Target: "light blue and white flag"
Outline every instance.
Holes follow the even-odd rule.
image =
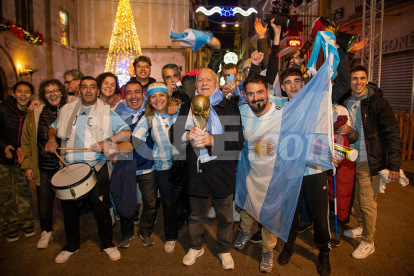
[[[197,51],[209,41],[213,39],[213,34],[211,33],[207,33],[204,31],[202,31],[191,29],[190,28],[185,30],[182,34],[175,32],[171,30],[170,38],[174,41],[180,41],[180,45],[184,47],[188,47],[192,49],[193,51]]]
[[[325,60],[330,59],[331,69],[330,73],[332,81],[336,76],[336,72],[340,59],[339,54],[337,48],[339,47],[336,43],[336,37],[332,32],[328,31],[319,31],[315,38],[315,42],[313,46],[313,50],[308,63],[308,75],[311,76],[315,75],[316,71],[316,65],[318,57],[321,47],[322,47]]]
[[[240,106],[244,137],[246,142],[240,155],[236,180],[236,204],[245,210],[271,232],[286,242],[295,211],[306,164],[332,169],[331,156],[331,138],[332,132],[331,83],[329,75],[329,61],[326,61],[309,83],[290,101],[282,107],[284,103],[283,99],[272,102],[272,107],[269,112],[259,117],[255,115],[247,104]]]

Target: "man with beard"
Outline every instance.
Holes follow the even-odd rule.
[[[270,100],[270,91],[266,77],[259,75],[251,75],[243,83],[246,99],[246,103],[239,106],[240,111],[242,116],[243,132],[245,140],[248,140],[261,126],[266,124],[269,120],[273,120],[274,116],[282,107],[286,101],[286,99],[273,98],[271,103]],[[264,227],[261,228],[262,240],[261,242],[263,246],[262,257],[260,265],[260,272],[269,273],[273,267],[273,249],[276,245],[278,238]],[[241,231],[237,240],[248,240],[250,238],[251,230],[254,222],[254,218],[248,214],[246,210],[242,209],[240,213],[241,219]],[[237,246],[237,241],[234,246],[241,250],[245,247],[245,242],[241,248],[241,246]],[[256,160],[249,160],[250,162],[254,162]],[[246,142],[244,147],[248,146]]]

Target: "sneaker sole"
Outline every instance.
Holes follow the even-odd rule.
[[[362,237],[362,233],[361,235],[351,235],[353,236],[346,234],[344,231],[344,236],[348,238],[352,238],[350,239],[354,238],[358,238]]]
[[[298,230],[297,233],[302,233],[306,231],[308,229],[312,227],[313,226],[310,226],[302,230]]]
[[[359,260],[367,258],[367,257],[375,252],[375,245],[368,253],[366,256],[362,257],[357,257],[353,256],[353,254],[350,255],[355,259],[359,259]]]
[[[264,269],[261,265],[260,268],[261,269],[259,269],[261,273],[270,273],[272,270],[272,268],[269,270],[265,268]]]
[[[41,247],[37,246],[37,249],[44,249],[48,248],[50,241],[54,240],[53,239],[53,236],[52,236],[47,245],[45,246],[47,247]]]
[[[7,238],[7,241],[11,243],[12,242],[18,241],[19,240],[19,236],[15,237],[17,238]]]
[[[34,236],[36,234],[34,230],[33,232],[29,233],[24,232],[25,237],[28,237],[26,238]]]
[[[183,265],[188,266],[189,266],[193,265],[196,261],[196,259],[204,254],[204,250],[203,250],[198,254],[196,255],[194,259],[193,259],[191,263],[185,264],[183,261]]]
[[[257,244],[262,242],[262,240],[256,241],[258,240],[250,240],[251,243]]]
[[[113,258],[108,255],[110,259],[110,260],[115,261],[117,261],[121,259],[121,256],[120,256],[117,258]]]
[[[57,264],[63,263],[69,260],[69,258],[75,254],[79,251],[79,249],[77,250],[72,254],[65,259],[60,261],[56,261],[56,260],[55,258],[55,263],[59,263]]]
[[[144,248],[145,247],[149,247],[154,245],[154,242],[150,244],[148,244],[144,243],[144,239],[140,234],[139,237],[142,241],[143,243]]]

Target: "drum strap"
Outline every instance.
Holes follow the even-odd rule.
[[[105,165],[106,161],[107,160],[100,160],[102,161],[98,161],[98,162],[95,166],[95,168],[94,166],[96,172],[99,172],[101,168]]]

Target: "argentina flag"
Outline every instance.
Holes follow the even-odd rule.
[[[174,41],[180,41],[180,45],[184,47],[188,47],[192,49],[193,51],[197,51],[208,42],[213,39],[213,34],[211,33],[206,33],[205,31],[201,31],[192,29],[186,29],[182,34],[172,31],[171,30],[170,38]]]
[[[240,109],[246,142],[240,155],[236,180],[236,204],[246,211],[272,233],[286,242],[295,211],[306,164],[332,169],[331,154],[332,126],[331,85],[329,70],[329,61],[326,61],[309,83],[291,100],[282,107],[284,103],[277,104],[273,103],[270,111],[259,117],[255,115],[247,104],[241,106]]]

